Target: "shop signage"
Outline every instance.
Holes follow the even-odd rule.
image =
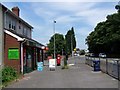
[[[12,59],[18,60],[19,58],[19,49],[17,48],[9,48],[8,53],[8,59],[10,60],[14,60]]]

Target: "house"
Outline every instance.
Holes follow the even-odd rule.
[[[4,40],[3,36],[4,38],[3,31],[3,23],[0,23],[0,52],[1,50],[0,55],[0,69],[2,66],[4,56],[4,52],[3,54],[4,50]],[[1,12],[2,10],[2,5],[0,3],[0,22],[3,22],[3,12]]]
[[[1,34],[0,37],[2,37],[2,40],[3,42],[0,47],[3,47],[3,49],[2,51],[4,52],[0,57],[3,61],[0,62],[5,66],[11,66],[15,68],[18,72],[19,73],[25,73],[30,72],[36,69],[37,67],[37,62],[43,61],[43,51],[42,47],[46,47],[44,45],[32,39],[32,31],[33,27],[25,21],[24,20],[20,18],[19,14],[20,10],[18,7],[13,7],[12,10],[10,10],[6,7],[4,5],[0,4],[0,19],[2,19],[0,25],[0,32],[2,32],[2,36]]]

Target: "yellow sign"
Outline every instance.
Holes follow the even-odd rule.
[[[73,50],[76,51],[76,48]]]

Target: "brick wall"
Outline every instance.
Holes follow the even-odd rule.
[[[5,44],[4,42],[5,46],[4,44],[5,48],[4,46],[5,50],[4,53],[5,51],[4,58],[4,65],[7,66],[11,66],[15,68],[18,72],[19,74],[20,72],[20,56],[19,54],[19,59],[17,60],[9,60],[8,57],[8,52],[9,48],[18,48],[20,53],[20,42],[17,41],[17,39],[7,34],[4,35],[4,38],[5,42],[4,40]]]

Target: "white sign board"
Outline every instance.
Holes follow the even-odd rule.
[[[56,59],[49,59],[49,68],[54,68],[55,70],[56,64]]]

